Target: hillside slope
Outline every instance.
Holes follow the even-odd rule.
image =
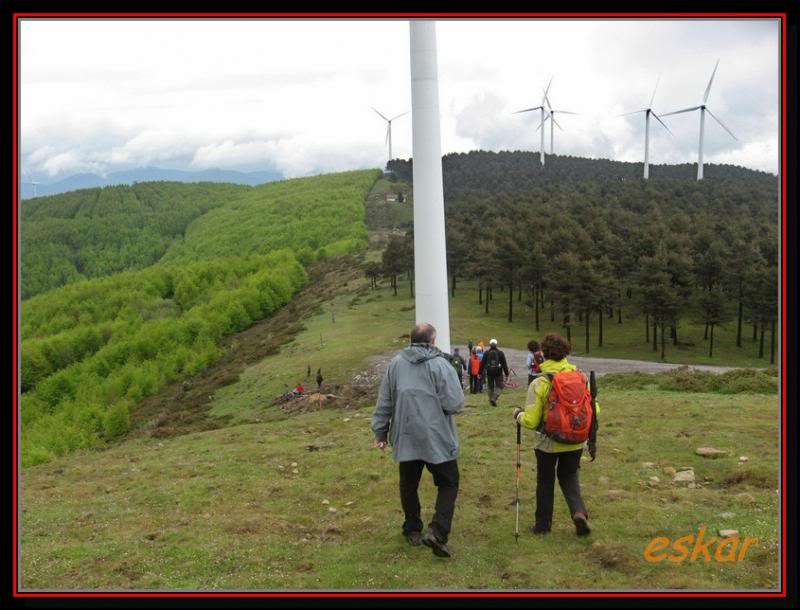
[[[61,195],[37,198],[23,202],[20,209],[21,262],[21,291],[24,299],[80,279],[106,276],[123,271],[141,269],[157,262],[177,237],[181,236],[192,221],[214,207],[221,206],[247,191],[248,187],[225,184],[188,184],[155,182],[123,186],[81,190]]]

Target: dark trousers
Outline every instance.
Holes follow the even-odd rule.
[[[470,374],[470,392],[474,394],[474,393],[478,393],[482,391],[482,380],[480,376]]]
[[[555,479],[557,478],[572,516],[579,512],[588,515],[581,496],[579,477],[580,462],[582,450],[554,453],[545,452],[537,449],[535,452],[537,460],[536,519],[536,524],[542,527],[550,527],[552,521]]]
[[[427,463],[421,460],[399,462],[400,493],[402,506],[405,514],[405,521],[403,525],[404,534],[414,531],[422,531],[423,523],[420,517],[420,504],[418,494],[418,488],[422,472],[425,466],[432,475],[434,483],[437,488],[437,496],[434,515],[430,525],[438,539],[442,542],[447,542],[454,512],[459,483],[459,473],[457,460],[436,464]]]
[[[491,401],[495,401],[499,398],[501,391],[504,387],[504,378],[502,374],[496,375],[487,375],[486,378],[487,379],[489,399]]]

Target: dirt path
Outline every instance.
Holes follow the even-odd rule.
[[[688,366],[693,369],[717,373],[723,373],[738,367],[702,365],[685,365],[678,363],[666,363],[635,360],[570,356],[568,360],[584,371],[594,370],[598,376],[610,373],[631,372],[656,373],[673,369],[683,366]],[[527,355],[527,351],[500,347],[506,356],[509,367],[514,369],[519,377],[526,376],[525,367]],[[453,346],[458,348],[461,353],[466,353],[466,346]]]
[[[716,373],[722,373],[732,370],[738,367],[702,365],[685,365],[678,363],[665,363],[635,360],[570,356],[568,360],[584,371],[595,371],[598,376],[610,373],[633,372],[656,373],[673,369],[684,366],[694,369]],[[526,374],[526,366],[527,351],[500,347],[506,356],[509,367],[517,374],[515,378],[512,372],[512,378],[525,380]],[[381,377],[391,359],[398,352],[388,352],[368,358],[371,374]],[[465,345],[453,345],[458,348],[462,355],[468,353]]]

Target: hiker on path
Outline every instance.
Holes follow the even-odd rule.
[[[470,392],[473,394],[478,393],[482,390],[480,374],[480,360],[477,354],[477,346],[472,351],[469,362]]]
[[[585,442],[571,444],[558,442],[543,433],[543,418],[548,419],[548,402],[559,400],[552,388],[552,380],[558,372],[578,370],[566,358],[570,351],[570,346],[566,339],[556,334],[548,334],[542,340],[541,347],[545,360],[539,365],[543,374],[535,379],[529,386],[525,408],[514,407],[513,415],[516,422],[525,428],[536,430],[537,439],[535,449],[537,482],[535,523],[531,531],[535,534],[547,534],[551,529],[554,495],[554,485],[557,478],[579,536],[589,535],[588,514],[582,498],[578,472]],[[590,443],[590,454],[594,457],[595,447]],[[596,413],[599,414],[599,405],[595,405]],[[579,383],[586,383],[585,379]]]
[[[432,548],[434,554],[441,557],[450,557],[451,553],[447,546],[459,484],[458,458],[459,445],[454,415],[462,411],[464,406],[464,396],[449,356],[435,346],[436,331],[431,324],[418,324],[411,333],[411,344],[392,359],[381,383],[375,412],[372,418],[371,427],[375,436],[374,446],[383,451],[389,441],[392,446],[394,460],[399,464],[399,480],[401,503],[405,516],[402,531],[411,546],[423,544]],[[432,474],[437,490],[435,513],[424,535],[418,491],[419,483],[424,467]]]
[[[322,383],[324,380],[321,373],[321,368],[319,368],[316,375],[316,381],[318,385],[318,392],[321,391],[321,387]]]
[[[463,380],[464,370],[466,369],[467,365],[465,361],[461,356],[459,352],[459,348],[455,347],[453,351],[452,358],[452,363],[456,371],[460,384],[463,390]]]
[[[539,343],[534,340],[530,340],[527,345],[528,352],[526,362],[526,366],[528,377],[528,384],[529,386],[537,375],[541,374],[540,364],[544,361],[544,357],[540,349]]]
[[[493,406],[497,406],[497,401],[504,386],[504,380],[507,380],[509,376],[509,371],[505,355],[497,346],[497,339],[490,339],[490,348],[485,352],[481,361],[480,374],[485,376],[488,386],[489,403]]]

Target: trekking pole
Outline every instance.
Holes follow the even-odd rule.
[[[519,487],[521,472],[521,462],[520,458],[521,446],[521,425],[517,422],[516,437],[516,492],[515,503],[516,507],[515,528],[515,542],[518,543],[519,533],[519,507],[520,503],[519,498]]]

